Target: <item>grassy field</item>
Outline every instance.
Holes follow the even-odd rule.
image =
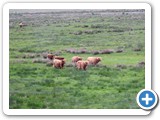
[[[9,35],[10,39],[9,44],[10,69],[9,82],[9,105],[10,109],[79,109],[83,108],[88,109],[135,109],[139,108],[136,102],[136,96],[139,91],[145,87],[145,68],[143,62],[145,59],[145,15],[143,10],[65,10],[10,10],[10,31]],[[77,55],[85,59],[90,56],[97,56],[102,57],[102,61],[96,66],[89,66],[86,71],[78,70],[71,64],[71,58]],[[57,69],[47,64],[48,60],[44,56],[48,53],[53,53],[62,56],[67,60],[64,69]],[[21,28],[18,25],[21,21],[28,25]],[[105,50],[111,51],[109,54],[101,52]],[[84,53],[80,52],[85,49]]]

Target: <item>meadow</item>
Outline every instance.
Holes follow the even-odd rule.
[[[9,33],[9,105],[10,109],[135,109],[139,108],[136,102],[136,95],[140,90],[145,88],[145,28],[145,14],[144,10],[10,10]],[[86,71],[76,69],[71,63],[71,58],[77,55],[85,59],[90,56],[95,56],[102,57],[102,61],[96,66],[88,66]],[[52,52],[53,54],[65,57],[66,61],[65,67],[62,69],[57,69],[51,66],[45,55]],[[19,28],[19,22],[23,22],[27,25],[21,28]]]

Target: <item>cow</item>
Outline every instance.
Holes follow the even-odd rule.
[[[65,59],[61,60],[57,59],[54,59],[53,62],[53,67],[61,69],[63,68],[65,63]]]
[[[58,56],[56,56],[52,54],[48,54],[47,57],[47,58],[51,60],[55,59],[64,60],[64,57]]]
[[[86,61],[82,60],[84,61],[81,60],[76,62],[76,66],[78,70],[86,70],[87,67],[89,63],[89,61]]]
[[[76,63],[77,61],[82,60],[82,58],[78,56],[73,56],[72,59],[72,63]]]
[[[53,60],[54,55],[52,54],[48,54],[47,57],[48,59]]]
[[[102,57],[88,57],[87,59],[89,62],[89,64],[94,65],[98,64],[102,59],[100,58]]]
[[[53,56],[54,59],[64,60],[64,57],[58,56]]]

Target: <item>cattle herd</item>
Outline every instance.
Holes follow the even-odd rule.
[[[99,57],[88,57],[87,60],[82,60],[82,57],[77,56],[73,56],[72,59],[72,64],[74,64],[77,69],[80,70],[86,70],[87,66],[90,65],[94,65],[98,64],[101,60],[101,58]],[[64,65],[66,62],[65,58],[60,56],[56,56],[52,54],[48,54],[47,57],[50,61],[51,59],[53,63],[53,67],[61,69],[65,66]]]

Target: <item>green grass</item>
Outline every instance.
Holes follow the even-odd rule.
[[[79,22],[75,22],[74,20],[66,20],[57,18],[58,20],[54,23],[52,23],[52,19],[46,14],[46,16],[39,19],[33,16],[33,18],[27,18],[24,13],[20,13],[23,14],[20,18],[24,21],[34,23],[34,25],[28,24],[29,25],[19,29],[16,23],[19,21],[13,21],[13,25],[10,29],[10,42],[9,40],[10,50],[9,83],[9,105],[10,109],[79,109],[83,108],[88,109],[135,109],[139,108],[136,102],[136,96],[139,91],[145,87],[145,68],[137,65],[140,61],[145,61],[144,19],[143,18],[144,14],[135,14],[131,13],[128,15],[122,15],[118,16],[113,13],[111,17],[105,16],[103,18],[92,15],[85,18],[79,14]],[[33,63],[33,59],[44,59],[41,54],[44,52],[60,52],[60,56],[64,56],[66,60],[67,64],[71,64],[71,58],[76,55],[78,55],[85,59],[90,56],[95,56],[102,57],[102,60],[99,66],[89,66],[86,71],[77,70],[76,68],[72,66],[64,67],[64,69],[56,69],[43,63]],[[65,50],[70,48],[80,49],[84,48],[88,51],[96,50],[111,49],[121,49],[125,50],[121,53],[103,54],[94,55],[90,53],[78,54],[67,53]],[[102,32],[91,34],[84,33],[90,30],[95,31],[100,31]],[[10,20],[20,14],[11,13]],[[79,35],[72,34],[75,32],[79,32],[80,31],[83,33]],[[31,55],[36,55],[32,57],[24,57],[24,55]],[[134,51],[135,48],[140,48],[142,51]],[[43,22],[43,24],[39,21],[45,21],[47,20],[50,24]],[[115,67],[118,65],[122,65],[126,67]],[[35,15],[41,16],[41,13]],[[63,14],[69,14],[68,12]]]
[[[20,64],[18,68],[15,64],[12,69],[16,70],[16,76],[13,71],[10,78],[10,84],[12,85],[10,88],[10,102],[11,108],[53,108],[106,108],[110,109],[115,108],[133,108],[133,109],[138,107],[135,100],[136,95],[139,90],[144,87],[144,69],[140,68],[133,67],[125,69],[109,68],[102,68],[94,67],[90,68],[86,71],[79,71],[71,67],[60,70],[55,69],[51,67],[47,67],[39,64],[39,68],[38,65],[28,65]],[[124,96],[129,96],[125,99]],[[131,104],[126,104],[126,102],[129,103]]]

